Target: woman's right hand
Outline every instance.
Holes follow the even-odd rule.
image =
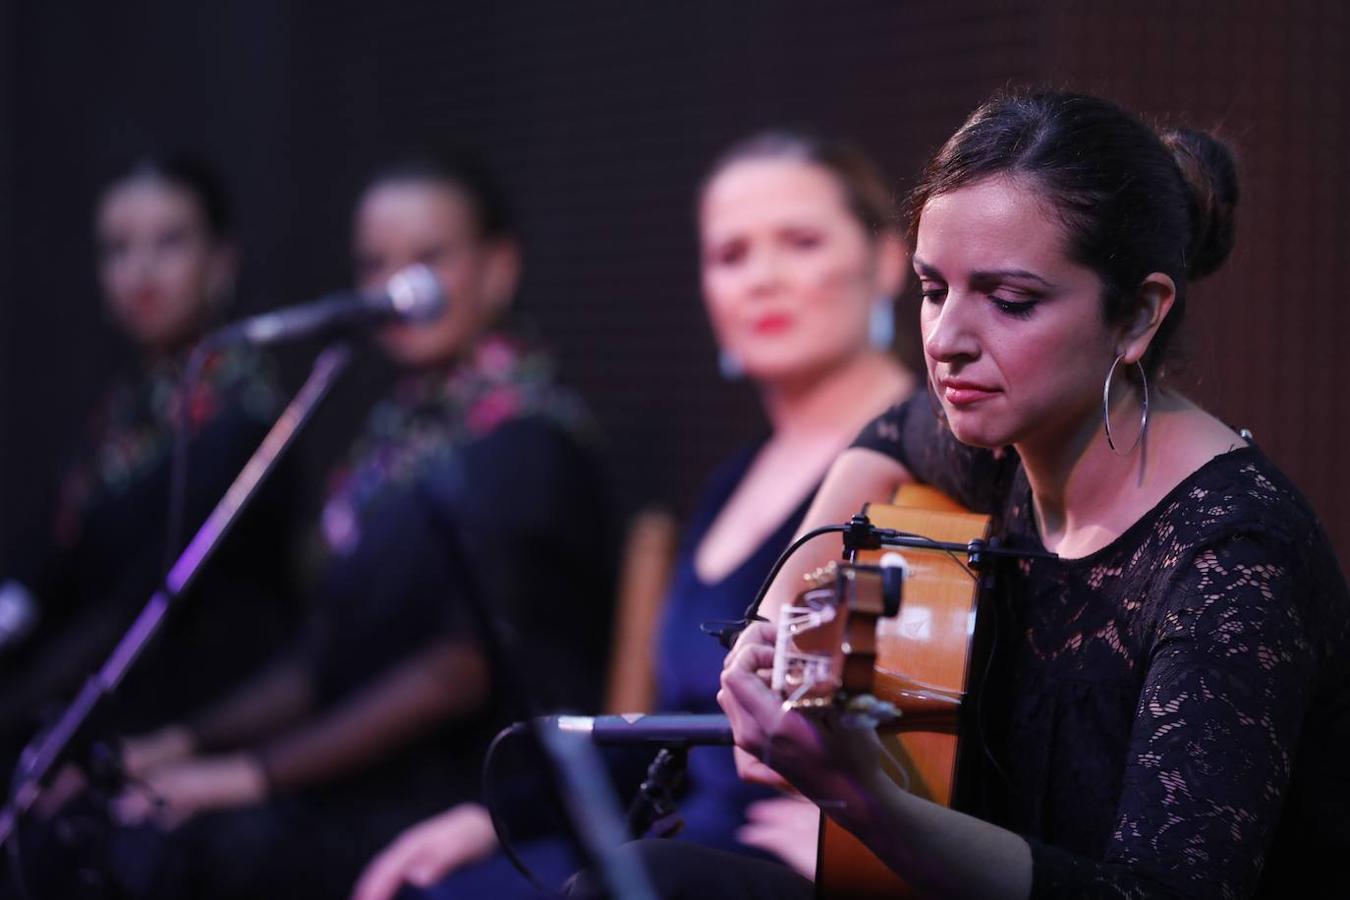
[[[736,746],[745,753],[738,755],[738,764],[749,757],[756,763],[739,766],[743,777],[797,791],[832,812],[855,810],[881,775],[881,748],[874,729],[825,709],[820,716],[808,716],[784,706],[781,696],[770,688],[776,630],[771,622],[754,622],[742,634],[726,659],[717,698],[731,725]]]
[[[455,870],[487,857],[499,847],[488,811],[479,804],[464,803],[414,826],[401,834],[366,866],[353,889],[352,900],[389,900],[406,884],[422,888],[431,886]]]
[[[157,768],[187,759],[196,752],[196,743],[192,734],[187,728],[177,725],[170,725],[145,735],[123,739],[121,747],[121,761],[123,770],[128,777],[135,780],[145,779]]]
[[[756,757],[739,746],[733,746],[733,752],[738,775],[744,781],[761,784],[789,793],[795,791],[785,778]],[[772,647],[775,633],[771,623],[751,622],[738,638],[736,643],[728,654],[724,666],[729,666],[734,655],[744,643],[767,644]],[[722,692],[719,692],[718,701],[724,705]]]

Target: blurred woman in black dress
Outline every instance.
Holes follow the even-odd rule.
[[[184,407],[180,384],[187,357],[202,334],[219,320],[231,297],[238,262],[229,208],[219,178],[199,160],[177,156],[141,160],[110,181],[99,199],[95,220],[98,272],[106,313],[135,349],[136,370],[113,381],[89,420],[83,440],[65,472],[45,551],[15,560],[0,591],[0,671],[0,725],[9,754],[35,731],[104,659],[164,575],[170,451]],[[102,730],[142,729],[208,702],[275,648],[293,620],[285,603],[286,491],[284,480],[266,490],[124,682]],[[193,529],[202,521],[260,441],[279,409],[279,396],[265,360],[248,348],[228,348],[207,357],[187,407],[188,472],[184,525]]]

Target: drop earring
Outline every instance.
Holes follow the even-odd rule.
[[[869,344],[873,349],[887,351],[893,348],[895,336],[895,314],[894,303],[890,298],[882,297],[872,303],[869,313],[868,330]]]
[[[718,372],[725,381],[737,381],[744,377],[745,372],[743,363],[739,356],[729,349],[720,348],[718,355]]]

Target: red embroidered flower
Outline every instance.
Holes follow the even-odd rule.
[[[469,410],[465,418],[466,427],[476,436],[480,436],[491,431],[504,421],[516,415],[522,405],[520,392],[516,387],[508,385],[496,388],[490,391]]]
[[[499,380],[512,373],[517,365],[518,353],[511,341],[499,336],[493,336],[486,339],[480,344],[476,356],[476,368],[480,374],[492,380]]]

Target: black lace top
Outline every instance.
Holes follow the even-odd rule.
[[[1035,897],[1215,897],[1340,895],[1337,873],[1350,847],[1350,600],[1324,532],[1301,494],[1257,449],[1248,446],[1217,456],[1174,488],[1157,506],[1108,546],[1082,559],[1024,561],[1004,566],[997,594],[981,611],[995,616],[995,644],[979,709],[982,753],[972,812],[1025,835],[1033,849]],[[869,424],[857,444],[896,458],[918,479],[936,485],[975,510],[994,514],[996,532],[1009,544],[1043,549],[1032,512],[1030,486],[1015,453],[976,450],[959,444],[920,396]]]

